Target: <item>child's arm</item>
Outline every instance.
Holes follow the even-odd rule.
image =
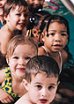
[[[14,101],[12,97],[6,92],[0,88],[0,101],[3,103],[9,103]],[[0,69],[0,84],[2,85],[5,78],[5,75],[4,70],[6,69],[2,69],[1,71]]]
[[[1,89],[0,90],[0,101],[5,104],[5,103],[9,103],[14,101],[14,99],[7,93]]]

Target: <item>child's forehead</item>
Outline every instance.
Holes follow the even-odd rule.
[[[55,74],[51,74],[48,76],[44,71],[43,73],[39,73],[35,75],[33,75],[35,74],[31,75],[31,80],[35,82],[44,83],[53,83],[51,82],[56,83],[58,82],[58,76],[53,75]]]
[[[12,10],[15,10],[19,12],[28,12],[28,8],[22,5],[14,5],[12,8]]]

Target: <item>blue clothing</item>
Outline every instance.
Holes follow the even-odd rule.
[[[0,30],[3,25],[0,21]]]

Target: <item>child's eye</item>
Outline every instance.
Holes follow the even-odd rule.
[[[18,59],[19,57],[18,56],[14,56],[13,59]]]
[[[48,89],[51,90],[55,88],[55,86],[49,86]]]
[[[56,34],[54,33],[50,33],[50,35],[54,36]]]
[[[22,14],[18,13],[15,15],[19,16]]]
[[[54,36],[56,34],[54,33],[48,33],[47,36],[48,38],[49,35]]]
[[[25,57],[26,60],[30,60],[30,57]]]
[[[38,89],[39,90],[43,87],[40,85],[36,85],[36,86]]]
[[[67,36],[67,33],[61,33],[61,36]]]
[[[24,17],[28,17],[28,14],[24,14]]]

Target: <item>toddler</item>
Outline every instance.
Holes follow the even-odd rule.
[[[67,59],[68,55],[64,48],[67,46],[69,38],[69,29],[68,22],[64,17],[57,15],[54,15],[50,16],[44,19],[41,26],[43,26],[43,24],[45,24],[45,28],[44,29],[42,38],[44,45],[45,46],[39,47],[38,52],[39,55],[44,55],[51,56],[55,59],[59,66],[60,70],[61,73],[62,67],[62,66]]]
[[[22,82],[22,80],[24,76],[27,62],[29,61],[29,59],[36,55],[37,55],[38,51],[37,52],[37,47],[33,40],[30,38],[25,37],[17,35],[18,36],[14,36],[10,41],[8,45],[7,50],[6,59],[9,66],[10,67],[8,67],[4,69],[0,70],[0,85],[1,83],[0,92],[0,101],[3,103],[7,103],[14,102],[19,98],[17,97],[21,97],[24,93],[25,95],[26,90],[23,85]]]
[[[27,91],[27,93],[20,98],[15,104],[49,104],[54,100],[56,92],[59,82],[59,68],[57,63],[53,58],[48,56],[45,56],[41,55],[43,56],[36,56],[30,59],[28,63],[27,64],[26,70],[25,73],[25,79],[23,79],[23,83]]]

